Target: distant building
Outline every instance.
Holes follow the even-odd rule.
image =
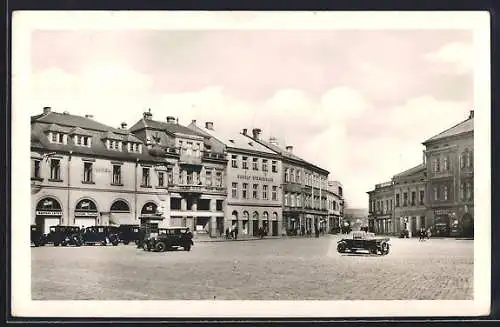
[[[367,192],[369,195],[369,204],[368,227],[369,231],[381,234],[389,234],[394,232],[393,217],[393,208],[394,188],[393,181],[377,184],[376,184],[374,190]]]
[[[394,216],[392,232],[399,234],[404,230],[408,230],[410,235],[417,235],[418,230],[431,227],[432,223],[432,218],[429,211],[426,206],[426,169],[425,164],[421,164],[410,169],[395,175],[392,180],[394,191]]]
[[[342,184],[338,181],[328,181],[327,193],[328,211],[328,215],[329,219],[328,228],[329,231],[338,231],[341,226],[344,215],[344,205],[343,188]]]
[[[470,111],[469,118],[421,143],[425,146],[427,182],[428,206],[432,211],[434,229],[436,234],[443,235],[452,235],[473,236],[474,216],[474,132],[474,111]]]
[[[344,211],[344,215],[342,224],[347,225],[349,225],[352,229],[353,230],[360,230],[362,226],[363,227],[369,226],[368,225],[369,221],[368,211],[366,209],[356,208],[345,208]]]

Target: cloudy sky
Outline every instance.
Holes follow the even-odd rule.
[[[44,106],[52,106],[58,112],[68,111],[77,115],[93,114],[96,120],[117,127],[123,121],[132,126],[149,107],[154,119],[162,120],[171,115],[178,117],[181,123],[213,121],[216,129],[229,133],[237,133],[243,128],[261,127],[264,137],[277,136],[282,145],[293,145],[296,154],[330,171],[330,179],[339,180],[343,183],[349,206],[367,208],[367,193],[375,183],[387,181],[396,173],[422,163],[422,141],[466,118],[473,104],[472,33],[466,30],[396,30],[144,30],[36,30],[31,35],[31,61],[29,91],[30,114],[39,114]]]

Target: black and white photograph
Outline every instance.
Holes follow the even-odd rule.
[[[490,20],[488,12],[126,12],[18,11],[13,14],[12,41],[12,315],[62,317],[373,317],[472,316],[490,314],[490,171]]]

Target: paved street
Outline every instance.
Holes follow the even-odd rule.
[[[356,255],[341,255],[336,252],[337,236],[325,236],[320,238],[268,239],[253,241],[197,242],[191,252],[180,251],[161,253],[151,253],[140,250],[131,245],[125,246],[66,248],[48,246],[32,249],[32,299],[59,300],[190,300],[205,299],[240,300],[338,300],[473,299],[473,241],[449,239],[434,239],[421,243],[414,239],[391,239],[392,244],[391,253],[386,256]]]

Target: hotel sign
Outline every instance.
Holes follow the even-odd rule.
[[[440,210],[434,210],[435,215],[449,215],[453,212],[450,210],[446,210],[442,209]]]
[[[51,211],[41,210],[37,210],[36,213],[37,216],[62,216],[62,211]]]
[[[98,213],[96,212],[75,212],[75,216],[78,217],[97,217],[98,215]]]
[[[272,182],[275,180],[272,178],[257,176],[241,175],[237,175],[237,178],[249,181],[251,180],[255,181]]]

